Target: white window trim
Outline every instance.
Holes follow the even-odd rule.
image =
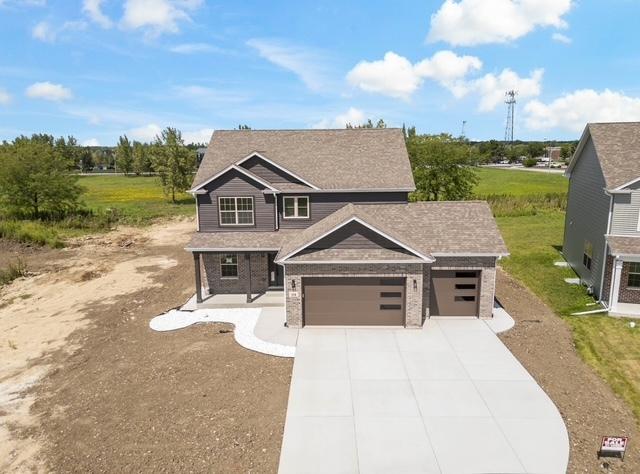
[[[636,229],[639,233],[640,231],[640,210],[638,211],[637,220],[638,218],[637,225],[637,229]]]
[[[310,219],[310,201],[309,196],[302,196],[304,195],[296,196],[292,196],[288,195],[283,197],[283,207],[282,211],[283,215],[283,219]],[[307,216],[298,216],[298,199],[307,199]],[[294,216],[286,216],[286,209],[285,200],[287,199],[294,199]]]
[[[239,267],[238,254],[234,253],[227,253],[229,254],[224,254],[220,255],[220,279],[225,280],[237,280],[239,277]],[[222,276],[222,266],[225,265],[232,265],[234,264],[229,264],[223,263],[223,257],[228,256],[230,255],[235,255],[236,259],[236,276]]]
[[[218,196],[219,225],[227,227],[250,226],[255,226],[255,201],[253,196]],[[238,214],[238,209],[237,200],[240,199],[251,199],[252,205],[252,223],[239,223]],[[235,203],[235,217],[236,223],[230,224],[222,222],[222,218],[221,199],[234,199]],[[230,211],[224,211],[227,212],[232,212]]]

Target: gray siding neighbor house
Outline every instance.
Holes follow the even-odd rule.
[[[349,129],[341,130],[257,130],[215,131],[190,189],[197,203],[197,229],[186,249],[194,255],[197,305],[214,308],[216,297],[232,294],[246,294],[247,305],[266,292],[279,292],[289,326],[348,325],[421,327],[425,318],[459,316],[492,318],[496,261],[508,253],[487,203],[478,201],[408,203],[408,195],[415,187],[403,135],[400,129]]]
[[[591,123],[587,125],[566,173],[570,180],[563,247],[563,255],[584,284],[590,288],[597,299],[614,314],[640,314],[640,123],[627,122],[623,123]]]

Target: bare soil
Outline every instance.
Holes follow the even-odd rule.
[[[123,229],[105,236],[82,239],[69,249],[42,253],[46,261],[36,259],[38,252],[28,252],[31,268],[39,267],[39,274],[15,281],[0,293],[0,302],[9,303],[0,309],[0,330],[12,343],[0,345],[0,422],[10,428],[0,433],[0,472],[274,472],[277,468],[292,365],[292,360],[266,356],[245,350],[234,342],[230,325],[201,325],[170,333],[155,333],[148,328],[149,319],[184,302],[193,291],[193,261],[183,248],[194,225],[192,221],[177,221],[144,229]],[[26,299],[14,297],[26,293]]]
[[[499,271],[497,279],[497,298],[517,322],[514,328],[500,335],[501,339],[533,376],[555,403],[562,415],[569,432],[570,442],[570,460],[568,473],[593,473],[597,472],[640,473],[640,432],[631,410],[591,368],[581,359],[574,346],[569,326],[530,291],[503,271]],[[609,458],[597,460],[597,451],[600,445],[601,437],[607,435],[629,436],[630,442],[624,461]]]

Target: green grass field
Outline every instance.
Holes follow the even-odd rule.
[[[511,255],[500,263],[503,268],[526,285],[570,324],[576,347],[580,354],[613,389],[617,394],[627,401],[640,424],[640,328],[630,328],[627,320],[598,315],[592,316],[572,316],[570,313],[598,308],[594,305],[586,306],[594,302],[583,287],[564,283],[564,277],[576,277],[570,269],[556,267],[552,264],[562,258],[559,252],[562,246],[564,227],[564,211],[544,208],[535,214],[497,217],[497,221]],[[479,173],[481,180],[477,188],[486,190],[488,186],[492,188],[491,193],[516,195],[521,200],[529,199],[525,190],[532,195],[544,192],[556,193],[567,189],[563,176],[532,172],[482,169]]]
[[[483,168],[477,168],[477,173],[479,181],[474,190],[474,194],[481,196],[485,196],[493,194],[516,196],[527,196],[539,194],[556,193],[566,193],[568,188],[568,179],[561,174],[538,172],[533,171]]]
[[[116,209],[121,217],[121,222],[132,224],[144,224],[156,218],[176,216],[189,216],[195,214],[195,207],[193,198],[185,192],[178,197],[178,202],[174,204],[164,195],[157,178],[152,176],[84,176],[79,179],[79,184],[85,188],[83,199],[87,207],[95,211],[103,211],[107,209]]]

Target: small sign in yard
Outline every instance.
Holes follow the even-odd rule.
[[[601,447],[598,453],[598,457],[605,456],[609,456],[620,457],[623,461],[628,441],[628,437],[604,436],[601,443]]]

